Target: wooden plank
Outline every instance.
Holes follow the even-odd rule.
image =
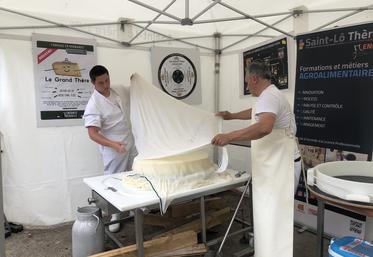
[[[183,217],[198,213],[200,212],[200,202],[199,200],[197,201],[193,201],[177,205],[174,205],[170,206],[171,217]],[[215,198],[210,198],[205,200],[205,205],[207,210],[212,209],[221,209],[225,204],[223,199],[219,197],[213,197]]]
[[[204,244],[198,244],[196,245],[180,249],[175,250],[171,252],[169,251],[170,252],[161,253],[157,255],[152,256],[155,257],[175,257],[190,256],[201,255],[207,253],[208,249],[208,247]]]
[[[228,207],[227,207],[223,209],[215,212],[206,216],[206,229],[208,229],[221,224],[223,223],[232,216],[233,211]],[[176,228],[156,236],[153,238],[157,238],[173,234],[182,233],[180,232],[192,230],[196,232],[197,233],[201,232],[202,229],[201,224],[201,219],[197,219],[193,221]]]
[[[181,218],[174,218],[165,216],[161,216],[156,214],[149,214],[144,216],[144,220],[143,224],[156,226],[160,226],[165,228],[169,228],[175,225],[176,224],[182,224],[184,219],[180,217]]]
[[[190,246],[197,245],[197,236],[196,232],[192,231],[184,231],[184,232],[154,239],[144,242],[144,253],[146,257],[151,257],[162,252],[185,248]],[[89,256],[91,257],[130,257],[137,256],[136,253],[137,245],[132,245],[109,251]]]

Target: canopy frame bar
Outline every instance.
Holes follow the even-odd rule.
[[[348,14],[347,14],[329,22],[325,23],[324,25],[320,26],[315,29],[311,30],[313,31],[317,31],[322,29],[328,26],[346,18],[350,17],[363,11],[369,10],[373,9],[373,5],[368,5],[368,6],[356,9],[352,12]]]
[[[182,43],[210,51],[217,51],[215,49],[186,41],[188,39],[209,38],[213,36],[207,35],[184,37],[179,38],[166,35],[158,31],[149,29],[149,26],[153,24],[173,24],[190,25],[249,19],[261,24],[266,27],[252,34],[220,34],[220,39],[227,37],[241,36],[245,37],[236,42],[219,49],[220,52],[240,43],[252,37],[259,37],[272,38],[276,36],[258,34],[269,28],[291,37],[294,38],[296,37],[274,26],[292,16],[297,16],[306,13],[341,12],[353,11],[352,12],[329,22],[312,30],[317,31],[346,18],[364,11],[373,10],[373,5],[363,6],[365,7],[326,9],[304,10],[294,10],[287,12],[282,12],[270,14],[250,15],[235,8],[219,0],[215,0],[191,19],[189,18],[189,0],[185,0],[185,6],[188,10],[185,10],[186,19],[182,19],[166,12],[168,8],[177,0],[173,0],[162,10],[149,6],[137,0],[128,0],[134,3],[159,13],[152,20],[144,21],[136,21],[128,20],[113,22],[90,23],[80,24],[66,24],[43,18],[7,8],[0,7],[0,10],[44,22],[49,23],[49,25],[19,26],[12,26],[0,27],[0,30],[35,29],[58,28],[58,27],[67,28],[85,34],[117,43],[123,46],[128,47],[139,45],[162,42],[173,41],[178,41]],[[122,41],[80,29],[79,27],[99,26],[110,25],[117,25],[130,24],[142,29],[128,42]],[[221,5],[243,16],[235,17],[201,20],[196,20],[202,15],[217,4]],[[164,39],[131,43],[144,31],[148,31],[166,37]],[[257,19],[259,18],[275,16],[288,15],[273,24],[268,24]],[[156,20],[163,15],[177,21],[168,21]],[[145,27],[137,24],[146,23]]]
[[[156,12],[173,19],[180,22],[182,21],[182,19],[174,15],[168,13],[146,4],[140,1],[136,0],[127,0],[138,5],[144,7],[148,9]]]
[[[221,49],[221,51],[223,51],[236,45],[254,36],[258,36],[258,34],[268,29],[270,27],[266,27],[258,31],[251,35],[248,35],[242,39],[239,40],[234,43],[231,44]],[[291,14],[273,23],[272,25],[275,25],[282,22],[283,21],[291,17],[293,15]]]
[[[151,20],[143,29],[130,39],[128,43],[130,44],[141,34],[154,22],[163,14],[160,13],[156,15],[156,17]],[[162,11],[164,11],[164,12],[175,3],[176,0],[172,0]]]

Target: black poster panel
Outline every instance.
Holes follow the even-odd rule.
[[[269,68],[271,72],[272,76],[272,82],[276,87],[280,89],[284,89],[288,88],[288,60],[287,39],[283,38],[270,43],[266,44],[262,46],[249,50],[243,53],[243,66],[244,70],[243,74],[244,78],[243,90],[245,96],[250,94],[246,81],[245,83],[246,68],[250,63],[255,61],[264,62]]]
[[[298,130],[297,135],[301,144],[351,151],[359,153],[371,153],[373,142],[373,23],[354,26],[297,36],[297,63],[294,108]]]

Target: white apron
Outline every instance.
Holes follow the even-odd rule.
[[[105,135],[108,139],[125,143],[126,153],[119,153],[114,149],[110,147],[105,146],[101,146],[100,149],[103,158],[104,168],[104,173],[105,175],[131,170],[134,159],[137,153],[131,129],[131,125],[129,117],[129,96],[125,88],[122,86],[111,89],[119,96],[118,103],[120,107],[120,110],[113,111],[112,115],[116,114],[117,115],[119,114],[122,119],[123,116],[123,122],[116,127],[122,126],[120,133],[112,133],[111,134],[109,130]]]
[[[253,209],[255,257],[293,257],[293,220],[294,198],[294,140],[289,129],[276,129],[274,128],[270,134],[258,140],[253,140],[251,144],[252,164]],[[255,114],[253,108],[252,118]],[[255,122],[254,117],[251,121]]]

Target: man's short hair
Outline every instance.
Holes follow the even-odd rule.
[[[271,80],[271,73],[267,66],[264,63],[260,62],[253,62],[249,64],[246,69],[246,74],[250,74],[255,75],[264,79]]]
[[[93,82],[97,79],[95,78],[104,74],[110,75],[109,74],[108,70],[103,66],[101,65],[96,65],[90,70],[89,74],[90,78]]]

